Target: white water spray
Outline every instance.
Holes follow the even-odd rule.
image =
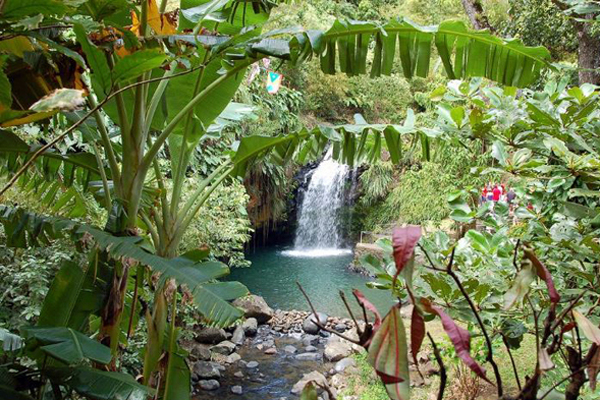
[[[298,227],[293,250],[284,252],[290,256],[317,257],[332,256],[351,253],[351,250],[343,248],[343,239],[340,229],[340,209],[344,205],[346,192],[345,185],[349,171],[348,167],[332,160],[331,149],[316,169],[312,172],[309,185],[304,195],[302,203],[299,209]]]

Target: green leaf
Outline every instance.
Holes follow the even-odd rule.
[[[2,342],[2,349],[6,352],[11,352],[20,349],[23,345],[23,341],[21,337],[17,335],[11,333],[7,330],[3,328],[0,328],[0,342]]]
[[[491,153],[494,158],[499,161],[499,162],[502,166],[506,166],[507,164],[508,154],[504,145],[502,142],[497,141],[493,144],[492,148],[492,152]]]
[[[63,384],[86,398],[91,398],[101,400],[146,400],[154,391],[150,388],[137,383],[131,375],[122,373],[102,371],[90,368],[81,367],[74,369],[62,369],[54,371],[54,375],[62,376]]]
[[[12,105],[12,92],[11,85],[3,69],[5,65],[3,62],[0,66],[0,104],[6,108],[10,109]]]
[[[318,399],[318,395],[317,390],[313,382],[308,382],[305,386],[301,394],[300,400],[316,400]]]
[[[66,89],[57,89],[48,95],[39,100],[30,107],[31,110],[39,112],[60,111],[73,111],[81,107],[85,104],[85,97],[86,93],[82,90],[76,89]]]
[[[68,10],[67,6],[61,2],[56,0],[6,0],[2,12],[2,18],[8,20],[17,20],[25,17],[39,14],[48,15],[62,15]]]
[[[92,80],[98,86],[97,94],[107,94],[112,85],[110,69],[105,54],[93,44],[92,44],[88,38],[84,27],[80,24],[75,24],[73,28],[77,39],[83,50],[86,56],[87,61],[92,73]]]
[[[169,360],[165,390],[164,396],[164,400],[190,400],[190,369],[186,362],[185,358],[175,353],[168,353]]]
[[[146,50],[138,51],[123,58],[116,63],[112,72],[112,78],[115,83],[126,83],[138,77],[144,73],[159,67],[166,61],[166,55],[157,49]]]
[[[531,263],[526,263],[523,268],[519,271],[515,280],[511,288],[504,294],[504,310],[509,310],[516,304],[521,302],[530,290],[530,286],[537,276],[534,268]]]
[[[103,364],[108,364],[112,358],[109,348],[77,331],[70,328],[58,327],[53,328],[27,328],[25,331],[28,338],[36,339],[40,344],[39,348],[44,352],[53,357],[70,365],[78,364],[87,359]]]
[[[93,275],[98,272],[92,268],[98,268],[95,258],[86,273],[79,265],[66,260],[55,277],[45,298],[37,325],[39,327],[67,327],[79,330],[83,330],[90,314],[100,310],[107,293],[100,280]]]

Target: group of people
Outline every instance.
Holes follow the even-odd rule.
[[[493,184],[490,182],[482,188],[481,199],[480,199],[482,204],[488,201],[499,202],[505,202],[511,205],[514,201],[516,197],[516,194],[512,188],[506,189],[505,183],[497,184]]]

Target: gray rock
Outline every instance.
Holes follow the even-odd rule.
[[[329,340],[325,348],[324,353],[324,358],[331,362],[335,362],[347,357],[349,357],[352,353],[352,348],[350,344],[337,340]]]
[[[240,395],[243,393],[243,390],[241,386],[237,385],[231,387],[231,391],[233,394]]]
[[[243,377],[244,379],[244,374],[240,371],[238,371],[233,374],[234,376],[234,377],[242,379]]]
[[[293,387],[291,391],[292,394],[299,395],[303,390],[307,383],[312,381],[318,384],[323,386],[327,385],[327,380],[324,375],[316,371],[304,375]]]
[[[342,323],[338,323],[340,324],[336,324],[334,328],[336,331],[342,333],[346,331],[347,329],[346,325]]]
[[[199,380],[204,379],[219,379],[221,376],[217,363],[206,361],[199,361],[194,364],[193,369],[193,374],[197,376]]]
[[[305,352],[317,352],[318,350],[318,348],[314,346],[310,345],[305,347]]]
[[[195,344],[191,351],[191,358],[197,361],[210,361],[211,359],[211,353],[208,346],[200,344]]]
[[[245,337],[245,332],[243,326],[237,326],[233,333],[231,341],[232,342],[237,345],[241,345],[244,343]]]
[[[264,354],[272,355],[277,354],[277,349],[275,347],[271,347],[267,349],[264,352]]]
[[[319,333],[320,329],[314,322],[316,320],[314,314],[310,314],[303,322],[303,329],[305,333],[311,334],[315,334]],[[328,316],[323,313],[317,313],[318,321],[321,325],[325,325],[327,322]]]
[[[255,336],[257,332],[258,328],[258,322],[256,318],[247,318],[242,325],[242,327],[244,331],[247,336]]]
[[[229,364],[233,364],[236,362],[241,360],[241,356],[237,353],[233,353],[227,357],[225,361],[225,362]]]
[[[235,344],[229,341],[224,341],[212,347],[211,346],[210,350],[215,353],[227,356],[234,352],[236,348]]]
[[[304,336],[304,337],[302,340],[303,345],[306,346],[317,344],[319,341],[319,337],[315,335],[308,334]]]
[[[200,343],[207,344],[214,344],[219,343],[227,339],[226,332],[222,329],[215,328],[209,327],[211,328],[205,328],[197,332],[196,335],[195,340]]]
[[[233,305],[244,310],[244,316],[247,318],[256,318],[258,323],[266,323],[273,317],[274,313],[273,311],[262,297],[254,295],[250,295],[245,297],[237,299],[233,302]]]
[[[284,347],[284,351],[287,353],[291,354],[295,354],[297,351],[296,347],[295,347],[291,345],[288,345]]]
[[[295,357],[296,360],[303,361],[318,361],[321,357],[322,356],[318,353],[314,352],[310,353],[305,353],[297,354]]]
[[[253,369],[258,367],[259,363],[256,361],[251,361],[247,363],[246,366],[249,369]]]
[[[302,333],[298,332],[293,332],[287,335],[293,339],[298,340],[302,340],[304,335]]]
[[[336,373],[341,373],[349,367],[356,367],[356,361],[352,358],[346,358],[342,359],[336,363],[334,368]]]
[[[200,380],[198,384],[201,389],[208,391],[212,391],[217,389],[220,387],[220,383],[216,380],[212,379],[208,380]]]

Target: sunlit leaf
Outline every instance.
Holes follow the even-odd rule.
[[[526,263],[518,273],[512,286],[504,295],[504,309],[507,310],[511,309],[516,304],[522,302],[524,298],[530,290],[530,286],[535,279],[536,274],[533,265],[530,263]]]
[[[588,318],[581,313],[576,310],[573,310],[573,315],[578,326],[581,330],[586,338],[591,341],[595,343],[596,345],[600,346],[600,328],[598,328],[596,324],[592,323]]]

